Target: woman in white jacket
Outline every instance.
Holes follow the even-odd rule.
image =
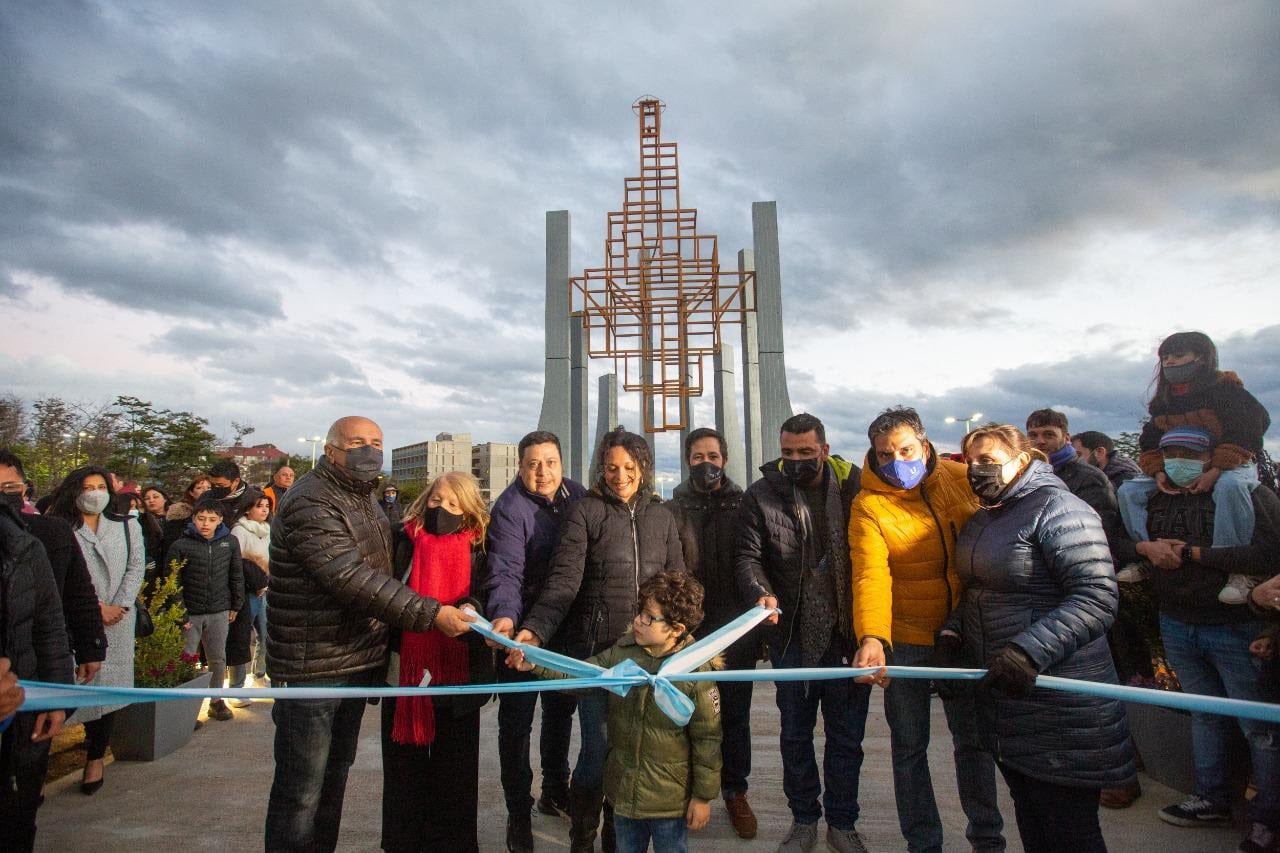
[[[270,519],[272,508],[270,499],[259,491],[250,507],[231,531],[239,543],[243,559],[257,565],[265,573],[269,573]],[[252,663],[257,686],[265,686],[266,670],[266,587],[264,586],[250,601],[252,624],[257,640],[257,647]],[[231,703],[237,707],[244,707],[249,704],[247,700],[237,700]],[[238,673],[232,672],[232,684],[237,684],[236,677]]]

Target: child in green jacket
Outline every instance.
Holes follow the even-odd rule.
[[[634,687],[623,697],[610,695],[604,791],[614,810],[618,853],[643,853],[652,841],[655,853],[684,853],[687,849],[687,831],[704,828],[710,816],[709,802],[720,792],[721,757],[720,700],[714,681],[678,682],[674,685],[693,700],[695,709],[687,726],[679,726],[657,706],[650,685]],[[665,659],[693,642],[691,633],[702,621],[703,586],[686,572],[661,571],[640,585],[633,626],[613,647],[587,660],[608,669],[629,658],[647,672],[656,673]],[[538,677],[552,679],[570,676],[530,664],[514,651],[509,662],[522,671],[533,671]],[[699,671],[715,669],[714,662],[702,666]]]

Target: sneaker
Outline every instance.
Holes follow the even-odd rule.
[[[253,704],[253,700],[249,698],[236,698],[228,701],[227,703],[230,707],[237,708],[245,708],[249,707]]]
[[[1258,583],[1258,579],[1250,576],[1239,574],[1230,574],[1227,583],[1218,594],[1218,600],[1225,604],[1234,605],[1245,604],[1249,601],[1251,589]]]
[[[233,713],[222,700],[214,700],[209,703],[207,716],[212,719],[221,721],[225,721],[233,719]]]
[[[532,853],[534,846],[530,813],[525,812],[521,814],[512,814],[508,816],[506,832],[506,849],[512,853]]]
[[[1137,583],[1141,582],[1147,578],[1149,570],[1148,565],[1145,561],[1139,561],[1128,564],[1116,572],[1116,580],[1121,583]]]
[[[777,853],[807,853],[817,845],[817,823],[803,824],[793,821],[788,833],[779,847]]]
[[[739,793],[725,798],[725,805],[735,832],[741,839],[750,839],[756,836],[758,829],[758,824],[756,816],[748,803],[744,793]]]
[[[1240,843],[1237,849],[1237,853],[1270,853],[1274,850],[1278,838],[1277,833],[1268,828],[1265,824],[1253,822],[1249,833]]]
[[[829,826],[826,836],[827,846],[836,853],[868,853],[867,849],[863,843],[856,829],[842,830]]]
[[[546,815],[569,818],[569,808],[568,797],[566,793],[548,791],[544,791],[536,802],[537,811]]]
[[[1158,812],[1158,817],[1165,822],[1177,826],[1190,827],[1220,825],[1231,821],[1230,809],[1224,806],[1216,805],[1197,795],[1192,795],[1183,802],[1165,807]]]

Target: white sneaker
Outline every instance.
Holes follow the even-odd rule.
[[[1116,572],[1116,580],[1121,583],[1138,583],[1144,581],[1148,575],[1148,568],[1145,562],[1139,561],[1128,564]]]
[[[1227,583],[1218,594],[1218,600],[1223,603],[1231,605],[1244,604],[1248,602],[1252,588],[1259,582],[1257,578],[1240,574],[1230,574]]]
[[[244,708],[249,707],[253,704],[253,700],[248,698],[236,698],[234,699],[228,700],[227,704],[235,708]]]

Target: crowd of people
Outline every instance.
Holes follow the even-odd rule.
[[[1211,339],[1181,332],[1162,343],[1138,460],[1128,460],[1102,432],[1072,433],[1064,412],[1038,409],[1019,426],[991,423],[968,432],[955,455],[938,451],[914,408],[888,408],[866,428],[870,448],[861,466],[832,454],[821,419],[801,413],[779,425],[779,454],[746,489],[727,477],[728,443],[712,428],[692,429],[682,447],[688,475],[665,503],[653,494],[655,457],[646,438],[619,428],[605,435],[594,456],[589,486],[565,477],[558,436],[535,430],[519,441],[519,475],[488,508],[470,473],[441,474],[406,508],[383,476],[382,430],[368,417],[343,417],[328,431],[322,459],[300,479],[284,467],[263,490],[246,486],[233,462],[220,461],[171,502],[161,489],[123,490],[108,471],[87,466],[68,475],[39,514],[26,504],[21,459],[1,452],[0,717],[13,717],[6,734],[0,824],[22,829],[18,848],[31,846],[49,738],[66,723],[61,712],[23,713],[15,678],[130,686],[137,593],[169,569],[178,572],[188,617],[186,654],[206,662],[211,686],[335,687],[487,685],[564,677],[469,630],[478,613],[501,635],[609,667],[628,661],[646,672],[756,604],[775,612],[703,669],[706,680],[679,684],[694,709],[684,726],[660,711],[648,685],[620,697],[602,690],[499,693],[497,727],[508,851],[533,851],[532,812],[566,816],[570,850],[683,851],[720,799],[736,834],[751,839],[762,830],[750,804],[752,683],[715,679],[718,670],[858,667],[858,678],[777,681],[782,781],[792,824],[776,828],[780,853],[865,850],[857,825],[864,736],[872,689],[883,689],[898,818],[906,850],[941,851],[944,833],[927,756],[933,695],[939,697],[952,740],[956,785],[972,850],[1004,850],[1007,832],[997,799],[997,773],[1010,791],[1017,832],[1026,851],[1105,851],[1098,808],[1130,806],[1140,795],[1137,754],[1122,702],[1037,687],[1039,674],[1110,683],[1134,675],[1122,633],[1128,587],[1154,590],[1160,633],[1139,657],[1166,656],[1186,692],[1274,703],[1280,596],[1280,499],[1259,473],[1269,415],[1234,374],[1220,370]],[[383,850],[478,850],[480,712],[488,693],[382,700]],[[274,774],[264,823],[267,851],[334,850],[366,701],[348,697],[275,700]],[[1229,823],[1233,796],[1226,751],[1233,728],[1246,736],[1253,780],[1244,853],[1275,850],[1280,834],[1280,744],[1274,724],[1193,713],[1194,792],[1157,810],[1158,819],[1184,828]],[[100,790],[113,707],[77,710],[86,727],[85,794]],[[981,681],[889,678],[887,665],[985,668]],[[540,702],[540,785],[536,800],[530,740]],[[209,718],[231,719],[231,707],[213,700]],[[821,762],[814,744],[819,712],[825,737]],[[569,762],[574,717],[581,746]]]

